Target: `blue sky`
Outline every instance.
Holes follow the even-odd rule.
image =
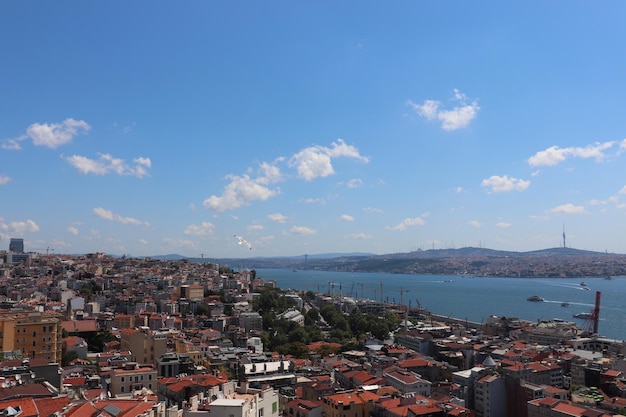
[[[626,254],[626,54],[624,50],[626,3],[615,1],[492,2],[406,1],[233,2],[217,1],[159,2],[34,2],[3,2],[0,18],[0,197],[0,247],[7,250],[10,237],[24,238],[27,251],[60,253],[103,252],[136,256],[176,253],[192,257],[250,257],[345,252],[394,253],[422,249],[474,246],[521,251],[561,246],[564,226],[569,247]]]

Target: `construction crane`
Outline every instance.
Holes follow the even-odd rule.
[[[354,293],[354,289],[355,283],[353,280],[350,291],[347,295],[350,297],[352,297]]]
[[[43,249],[37,248],[32,250],[33,252],[38,251],[46,251],[46,256],[49,256],[50,251],[54,251],[54,248],[50,248],[49,245],[47,248]]]
[[[594,307],[589,318],[585,320],[585,326],[584,330],[589,333],[594,335],[598,335],[598,329],[600,309],[600,302],[601,292],[596,290],[596,294]]]
[[[403,289],[401,286],[400,291],[400,304],[403,305],[403,295],[405,292],[409,292],[411,291],[407,289]]]

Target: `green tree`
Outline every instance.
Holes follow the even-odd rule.
[[[78,355],[76,351],[73,350],[65,352],[62,356],[62,365],[63,367],[68,366],[69,363],[74,360],[78,358]]]
[[[309,335],[306,330],[302,327],[298,326],[297,328],[292,331],[288,333],[288,338],[289,342],[293,343],[296,342],[301,342],[305,344],[309,344],[310,343],[310,339]]]

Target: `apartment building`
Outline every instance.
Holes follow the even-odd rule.
[[[126,363],[122,368],[111,368],[110,381],[108,389],[112,396],[116,397],[123,396],[130,396],[133,391],[138,391],[145,387],[153,392],[157,392],[157,370],[150,366],[140,366],[136,363]]]
[[[23,357],[33,359],[44,359],[50,362],[60,362],[62,353],[61,322],[59,316],[40,313],[32,312],[6,312],[0,313],[0,343],[4,357]]]
[[[127,350],[131,352],[134,360],[141,364],[145,364],[156,365],[156,359],[167,351],[167,334],[162,332],[155,332],[146,327],[131,329],[123,329],[120,333],[120,347],[123,352]]]

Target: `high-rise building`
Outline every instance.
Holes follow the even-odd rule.
[[[24,251],[24,240],[21,238],[11,238],[10,241],[9,247],[9,251],[17,253],[23,253]]]

